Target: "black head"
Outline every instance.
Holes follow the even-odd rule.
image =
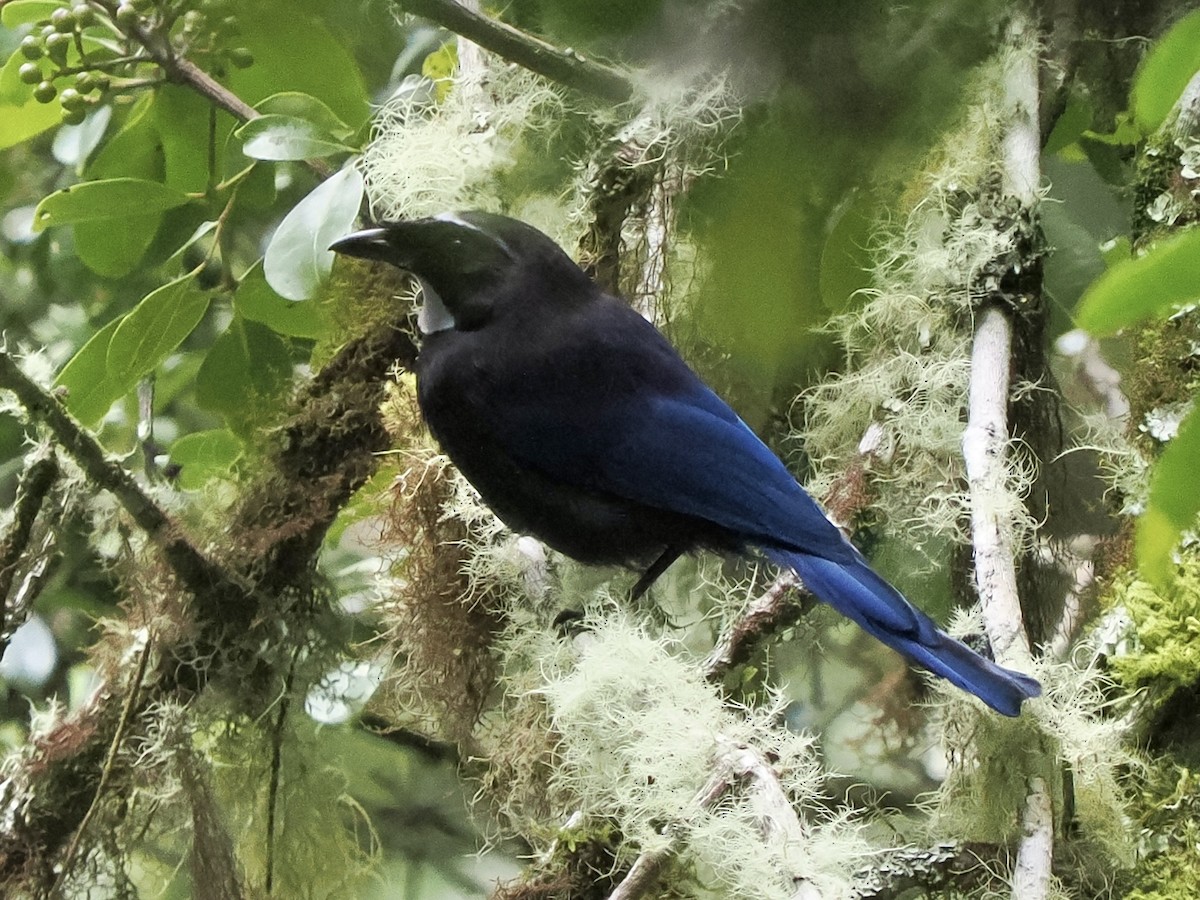
[[[329,248],[338,253],[388,263],[413,273],[421,280],[426,291],[427,331],[451,326],[460,330],[476,329],[512,305],[561,296],[566,302],[584,288],[590,293],[593,284],[555,242],[532,226],[502,215],[473,211],[413,220],[389,222],[351,234],[334,242]]]

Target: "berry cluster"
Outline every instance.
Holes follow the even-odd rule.
[[[50,103],[57,97],[62,107],[63,122],[77,124],[83,120],[88,106],[97,103],[110,86],[110,77],[85,65],[68,66],[68,54],[73,42],[82,61],[84,55],[80,41],[81,31],[96,22],[96,10],[87,3],[79,3],[73,6],[55,9],[50,18],[39,30],[25,36],[20,43],[19,51],[27,61],[20,66],[18,74],[21,81],[34,86],[33,95],[38,102]],[[60,90],[54,82],[73,77],[71,85]]]
[[[163,57],[147,53],[148,41],[170,48],[171,54],[208,58],[218,74],[226,62],[242,69],[253,64],[253,56],[246,47],[229,47],[239,31],[237,19],[228,13],[229,0],[202,0],[191,9],[191,3],[166,0],[92,0],[58,8],[20,41],[18,52],[26,59],[17,72],[21,81],[33,87],[33,97],[40,103],[60,102],[64,124],[82,123],[88,108],[101,102],[108,92],[143,87],[154,79],[129,77],[140,64],[163,64]],[[113,48],[123,45],[127,48],[123,54]],[[122,40],[120,45],[112,42],[113,34]],[[91,28],[87,40],[83,33]]]

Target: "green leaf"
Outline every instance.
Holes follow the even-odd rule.
[[[288,91],[275,94],[258,103],[255,108],[262,114],[287,116],[306,120],[327,133],[343,141],[353,134],[355,130],[344,122],[324,103],[311,95],[294,91]]]
[[[227,83],[232,92],[252,105],[282,91],[303,92],[319,99],[352,128],[358,128],[369,116],[369,99],[358,64],[351,52],[337,39],[317,14],[290,0],[259,0],[254,5],[254,14],[239,16],[240,33],[238,42],[252,52],[254,64],[245,69],[234,69],[229,72]]]
[[[267,327],[258,323],[235,318],[225,333],[218,338],[204,360],[196,379],[196,400],[200,407],[223,415],[229,427],[239,434],[247,434],[263,424],[264,419],[278,406],[278,396],[291,384],[292,370],[291,354],[287,343]]]
[[[235,131],[237,137],[244,141],[243,152],[250,158],[272,161],[299,160],[328,156],[352,149],[340,143],[331,135],[307,120],[284,115],[266,114],[249,121]]]
[[[118,131],[104,143],[85,169],[85,177],[92,181],[123,177],[130,177],[162,182],[165,178],[164,155],[155,125],[155,109],[157,92],[148,92],[135,102]]]
[[[178,85],[166,84],[156,91],[152,110],[157,139],[162,148],[165,184],[180,191],[204,192],[210,179],[208,152],[210,103],[194,91]]]
[[[1148,133],[1157,130],[1163,123],[1192,77],[1200,68],[1200,10],[1196,10],[1180,20],[1152,46],[1136,72],[1131,92],[1131,105],[1138,124]]]
[[[1073,92],[1069,97],[1066,108],[1059,117],[1046,141],[1042,152],[1047,155],[1056,154],[1075,144],[1091,123],[1094,110],[1088,100]]]
[[[277,228],[265,252],[264,271],[267,281],[276,292],[288,300],[303,300],[313,296],[332,267],[333,254],[327,249],[334,240],[348,232],[357,216],[363,195],[363,178],[353,166],[348,166],[318,186],[292,209]]]
[[[440,102],[444,100],[452,85],[451,79],[458,65],[457,41],[447,41],[438,49],[428,55],[423,62],[421,71],[422,75],[434,83],[435,98]]]
[[[1200,417],[1193,410],[1182,423],[1177,434],[1168,444],[1154,467],[1147,509],[1138,522],[1135,543],[1139,569],[1146,578],[1156,584],[1162,585],[1169,579],[1173,551],[1183,530],[1193,527],[1200,508],[1200,495],[1195,476],[1200,467]]]
[[[60,0],[8,0],[0,9],[0,23],[9,28],[14,29],[21,25],[37,23],[48,19],[54,10],[64,5]]]
[[[868,249],[878,214],[876,197],[869,191],[860,191],[856,195],[852,193],[833,213],[825,244],[821,251],[819,277],[820,294],[825,307],[833,311],[842,311],[852,304],[857,291],[870,285],[870,273],[872,262]]]
[[[106,414],[114,402],[132,390],[138,378],[125,375],[112,376],[108,371],[107,360],[111,339],[122,321],[118,317],[93,335],[65,366],[55,381],[55,385],[68,389],[64,402],[67,409],[85,425],[93,425]]]
[[[226,473],[243,453],[243,446],[237,436],[227,429],[214,429],[190,434],[180,438],[170,446],[170,460],[181,466],[178,485],[185,490],[196,490],[202,488],[208,480]]]
[[[104,144],[85,169],[85,177],[91,181],[122,177],[130,177],[161,182],[165,176],[164,155],[155,126],[156,95],[148,93],[133,106],[123,127]],[[162,213],[152,212],[148,214],[130,215],[117,228],[108,220],[80,223],[74,227],[76,252],[81,261],[94,272],[105,277],[120,278],[132,272],[139,264],[153,241],[162,221]]]
[[[122,319],[109,344],[107,358],[107,370],[110,377],[137,379],[157,367],[197,326],[208,309],[210,296],[196,288],[194,277],[189,275],[162,286],[148,295]]]
[[[295,303],[280,296],[267,284],[260,260],[243,277],[234,295],[233,302],[234,309],[240,316],[266,325],[279,334],[300,338],[320,338],[328,332],[328,323],[321,314],[320,305],[311,303]]]
[[[56,104],[41,104],[29,96],[25,102],[18,104],[8,104],[0,103],[0,150],[17,145],[61,123],[61,110]]]
[[[187,194],[157,182],[133,178],[115,178],[101,181],[84,182],[54,193],[43,199],[35,211],[34,229],[39,231],[49,226],[120,219],[168,210],[192,202]]]
[[[1166,316],[1182,305],[1200,301],[1200,229],[1193,229],[1156,244],[1142,257],[1128,260],[1113,266],[1098,278],[1084,294],[1076,311],[1076,318],[1079,326],[1097,335],[1109,334],[1151,316]]]
[[[28,61],[19,51],[14,51],[9,57],[0,71],[0,103],[18,105],[32,97],[33,86],[26,84],[20,80],[18,72],[21,66]]]

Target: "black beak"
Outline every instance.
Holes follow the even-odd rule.
[[[397,254],[395,249],[387,239],[387,229],[376,227],[354,232],[338,239],[331,244],[328,249],[339,254],[370,260],[394,262]]]

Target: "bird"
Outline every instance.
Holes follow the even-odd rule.
[[[974,695],[1003,716],[1019,716],[1022,702],[1041,693],[1037,679],[998,665],[949,635],[875,571],[774,454],[721,398],[702,381],[652,323],[594,282],[553,239],[520,220],[489,212],[469,211],[380,222],[337,239],[329,248],[338,254],[390,264],[413,275],[421,285],[422,302],[416,318],[421,340],[415,371],[419,407],[433,438],[504,524],[586,564],[649,565],[634,590],[640,594],[682,553],[705,549],[728,553],[757,552],[795,573],[810,592],[905,657]]]

